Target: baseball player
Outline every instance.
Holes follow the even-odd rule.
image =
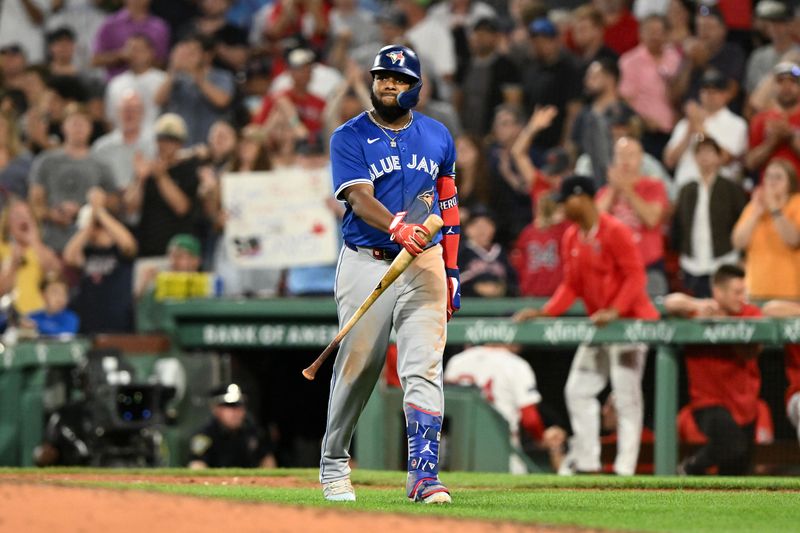
[[[402,247],[417,258],[383,294],[348,334],[340,346],[331,381],[326,431],[322,444],[320,478],[326,500],[355,501],[355,494],[349,478],[349,449],[356,422],[373,389],[383,365],[391,328],[395,329],[398,351],[398,370],[404,393],[404,410],[407,422],[408,452],[407,496],[413,501],[429,503],[450,503],[450,492],[438,479],[438,454],[443,412],[442,357],[446,339],[446,320],[460,307],[459,278],[456,259],[460,234],[455,182],[455,152],[453,139],[443,124],[412,110],[417,103],[422,83],[420,65],[414,50],[393,44],[379,50],[372,68],[371,100],[374,107],[340,126],[331,137],[331,165],[336,198],[347,202],[342,228],[344,244],[338,260],[335,293],[340,324],[347,322],[384,274]],[[441,216],[445,224],[439,235],[431,235],[422,223],[431,212]]]
[[[656,319],[660,316],[646,294],[646,275],[642,259],[629,228],[611,215],[599,212],[593,200],[596,190],[593,178],[584,176],[571,176],[562,182],[557,201],[564,204],[565,217],[575,223],[566,231],[562,240],[563,280],[543,309],[523,309],[514,316],[516,322],[543,316],[560,316],[578,298],[582,299],[592,322],[601,327],[618,318]],[[565,388],[565,396],[573,432],[569,453],[560,470],[562,474],[600,471],[600,404],[597,398],[610,379],[618,415],[618,443],[614,471],[621,475],[632,475],[636,469],[643,422],[643,406],[641,382],[647,350],[644,344],[620,344],[594,345],[582,344],[576,352]]]
[[[444,378],[446,383],[464,386],[474,386],[480,389],[484,397],[508,423],[509,427],[511,444],[517,448],[521,447],[520,434],[520,426],[536,441],[540,443],[550,451],[552,460],[560,450],[565,441],[566,434],[562,428],[553,425],[546,428],[546,422],[538,407],[542,399],[537,387],[536,377],[530,365],[521,357],[503,345],[472,346],[450,358],[445,369]],[[511,455],[509,462],[509,472],[516,474],[527,473],[527,468],[523,460],[516,455]]]
[[[707,443],[679,465],[678,474],[704,475],[711,466],[716,466],[720,475],[744,475],[748,473],[752,459],[761,377],[757,359],[762,349],[759,344],[741,344],[737,345],[687,345],[684,352],[689,391],[689,402],[695,422],[707,439]],[[759,308],[747,302],[745,272],[736,265],[724,264],[717,269],[711,279],[712,299],[695,298],[681,293],[668,294],[664,300],[664,308],[672,315],[688,318],[728,317],[735,318],[751,318],[763,316]]]

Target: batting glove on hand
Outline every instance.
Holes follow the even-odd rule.
[[[449,321],[452,317],[454,313],[460,309],[460,277],[458,268],[446,268],[448,298],[447,303],[447,320]]]
[[[389,227],[391,240],[402,246],[414,257],[422,253],[431,236],[430,232],[425,226],[418,224],[407,224],[402,221],[407,212],[398,212]]]

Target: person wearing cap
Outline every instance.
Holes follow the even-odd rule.
[[[668,167],[674,170],[674,184],[678,188],[699,177],[699,169],[694,155],[696,142],[701,137],[712,137],[723,151],[721,175],[734,180],[738,179],[741,172],[739,161],[747,150],[747,124],[744,119],[730,110],[726,105],[729,100],[729,88],[730,80],[721,72],[715,69],[708,69],[702,74],[699,102],[691,100],[684,107],[686,116],[679,121],[675,127],[664,151],[663,160]]]
[[[195,34],[190,34],[182,39],[172,48],[167,75],[155,95],[155,102],[166,112],[179,114],[186,124],[188,145],[192,145],[204,142],[211,127],[217,120],[229,118],[235,90],[235,81],[232,74],[226,70],[217,68],[212,65],[215,42],[206,36]]]
[[[745,83],[745,89],[748,94],[754,91],[761,80],[769,76],[774,67],[786,53],[792,50],[800,50],[800,46],[794,42],[792,23],[794,16],[787,4],[779,0],[761,0],[756,6],[755,14],[758,20],[763,21],[763,28],[770,42],[758,48],[751,53],[747,63]]]
[[[749,139],[749,149],[744,160],[747,169],[759,175],[773,158],[783,158],[789,160],[800,172],[800,135],[796,134],[800,126],[800,65],[788,62],[781,62],[772,70],[776,88],[775,105],[758,113],[750,120]]]
[[[167,74],[155,65],[155,48],[147,36],[139,34],[130,37],[125,43],[124,54],[127,60],[127,69],[116,76],[108,83],[105,96],[105,111],[106,117],[112,125],[120,126],[119,106],[126,92],[133,91],[138,94],[144,107],[144,115],[142,119],[142,128],[152,131],[155,123],[161,111],[160,106],[156,101],[156,96],[160,88],[166,80]]]
[[[319,144],[323,126],[323,116],[326,105],[325,99],[310,92],[312,73],[316,59],[314,52],[307,48],[296,48],[287,55],[290,76],[292,81],[291,87],[276,93],[271,92],[264,95],[261,108],[253,118],[253,124],[264,125],[264,129],[268,131],[274,128],[279,124],[288,124],[298,141],[303,139],[312,144]]]
[[[555,146],[565,144],[575,118],[580,108],[580,72],[576,59],[562,46],[558,30],[554,23],[544,16],[532,21],[528,28],[532,57],[524,65],[522,72],[522,86],[526,114],[532,113],[537,106],[554,106],[558,112],[549,127],[540,132],[534,140],[535,149],[542,151]]]
[[[563,180],[556,200],[564,206],[565,217],[575,224],[567,229],[561,243],[564,277],[554,294],[541,309],[526,308],[513,315],[516,322],[539,318],[561,316],[578,298],[582,300],[591,321],[600,328],[619,318],[655,320],[660,316],[646,294],[646,275],[644,265],[630,229],[611,215],[600,211],[595,204],[596,187],[593,178],[586,176],[570,176]],[[643,405],[641,382],[647,350],[645,344],[618,344],[594,345],[582,344],[576,352],[565,388],[565,397],[573,430],[569,452],[559,473],[596,472],[601,470],[599,431],[600,404],[597,398],[610,379],[619,418],[618,441],[614,472],[620,475],[632,475],[636,468],[643,422]]]
[[[746,56],[740,44],[727,40],[728,28],[722,13],[716,5],[699,4],[695,16],[695,38],[688,41],[684,47],[684,60],[679,73],[671,87],[673,99],[677,102],[684,102],[689,99],[698,99],[703,73],[711,67],[719,71],[729,80],[729,96],[735,109],[740,109],[741,105],[740,89],[744,80]]]
[[[680,264],[684,286],[697,298],[709,298],[711,294],[711,275],[723,264],[736,264],[739,259],[738,251],[734,249],[730,238],[739,217],[747,202],[745,194],[741,187],[733,181],[722,177],[721,170],[725,152],[712,136],[702,136],[693,142],[694,159],[698,170],[697,177],[682,186],[676,204],[671,233],[672,247],[680,253]]]
[[[640,45],[621,56],[619,62],[620,78],[619,93],[643,120],[645,130],[642,135],[642,142],[647,148],[647,152],[657,158],[661,157],[663,148],[676,121],[676,117],[671,98],[671,86],[679,70],[681,62],[681,54],[667,39],[667,22],[662,16],[651,15],[640,22]]]
[[[80,334],[117,333],[131,331],[133,307],[132,292],[132,262],[137,252],[137,243],[133,235],[106,207],[107,196],[100,190],[95,188],[89,196],[87,205],[82,208],[77,221],[78,231],[68,242],[64,249],[63,256],[65,264],[77,270],[80,275],[77,293],[70,306],[80,317]]]
[[[464,230],[466,238],[459,251],[458,263],[461,274],[461,293],[466,296],[487,297],[496,297],[515,296],[517,292],[517,283],[516,274],[503,247],[494,241],[496,226],[493,216],[488,210],[479,208],[472,211]]]
[[[472,28],[469,40],[470,57],[461,75],[460,88],[457,92],[456,100],[464,130],[471,135],[485,136],[490,131],[494,110],[503,103],[513,104],[521,102],[520,69],[501,49],[501,38],[499,22],[496,18],[479,18]]]
[[[199,273],[202,261],[202,251],[200,241],[193,235],[186,233],[179,233],[169,240],[166,251],[166,261],[160,261],[156,259],[148,260],[139,260],[136,265],[137,275],[134,281],[135,286],[134,292],[139,301],[136,305],[150,305],[156,290],[156,281],[160,272],[179,273]]]
[[[664,257],[665,252],[662,225],[670,209],[670,204],[666,188],[661,180],[640,174],[643,150],[640,142],[633,138],[622,137],[614,144],[614,157],[608,171],[608,183],[599,190],[597,197],[598,208],[602,212],[611,214],[628,226],[632,231],[647,272],[647,292],[652,297],[663,295],[669,290],[665,272]]]
[[[197,194],[199,184],[198,173],[198,161],[192,157],[184,158],[180,151],[187,138],[186,124],[179,115],[168,113],[161,116],[156,123],[157,157],[153,160],[148,160],[143,156],[134,157],[135,178],[125,192],[125,203],[129,216],[140,216],[137,237],[140,244],[139,257],[163,256],[167,251],[169,241],[176,234],[193,232],[196,226]]]
[[[210,402],[212,415],[211,420],[190,439],[190,457],[189,468],[195,469],[216,468],[273,468],[277,466],[273,450],[273,446],[269,436],[258,427],[246,409],[246,398],[238,384],[231,383],[212,390]]]
[[[89,191],[95,187],[99,187],[109,194],[109,203],[111,211],[116,211],[119,206],[118,190],[114,182],[112,171],[108,166],[91,154],[89,142],[92,131],[92,121],[87,111],[81,107],[73,104],[67,107],[61,129],[64,136],[63,147],[47,150],[35,158],[31,172],[31,185],[29,191],[29,201],[37,218],[42,225],[44,242],[59,253],[76,230],[75,222],[80,207],[86,203]]]

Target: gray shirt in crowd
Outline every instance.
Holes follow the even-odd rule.
[[[34,161],[31,173],[31,185],[41,185],[45,190],[48,207],[54,207],[70,200],[83,206],[87,200],[87,193],[93,187],[100,187],[107,192],[116,192],[112,171],[107,165],[91,155],[81,159],[72,159],[60,148],[47,151],[39,155]],[[42,238],[44,243],[60,253],[77,228],[74,224],[63,226],[44,221]]]
[[[193,78],[183,73],[177,72],[168,101],[162,110],[180,115],[186,123],[188,133],[187,146],[205,142],[209,130],[215,121],[229,118],[230,106],[223,108],[216,107],[207,99]],[[230,95],[234,94],[235,86],[233,77],[229,72],[212,67],[207,76],[207,80],[217,87]]]
[[[150,132],[142,132],[136,142],[131,144],[125,143],[121,130],[115,130],[97,139],[92,147],[92,153],[95,158],[107,165],[111,170],[116,189],[123,190],[127,188],[134,179],[134,165],[135,155],[138,151],[147,161],[155,158],[157,150],[154,135]]]

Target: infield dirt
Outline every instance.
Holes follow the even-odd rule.
[[[138,483],[153,483],[240,485],[286,487],[310,486],[309,482],[289,477],[183,477],[131,475],[127,476],[88,474],[44,474],[38,475],[0,475],[0,533],[81,533],[109,532],[122,533],[215,533],[230,531],[237,533],[323,531],[327,533],[362,531],[457,531],[463,533],[490,531],[494,533],[521,532],[585,532],[590,530],[580,528],[527,526],[519,524],[359,512],[352,510],[316,509],[268,504],[235,502],[215,499],[146,492],[137,490],[117,490],[98,488],[70,487],[60,484],[110,481],[127,484],[135,489]]]

